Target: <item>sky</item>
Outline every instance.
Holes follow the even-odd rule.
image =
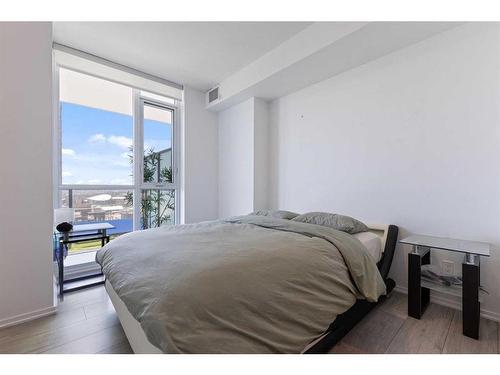
[[[115,185],[128,184],[133,184],[132,176],[132,167],[129,156],[130,152],[129,148],[132,144],[133,132],[133,120],[132,116],[107,111],[65,102],[61,102],[62,151],[62,184],[111,184]],[[144,120],[144,149],[152,148],[156,151],[162,150],[171,146],[172,130],[171,124],[150,120]]]

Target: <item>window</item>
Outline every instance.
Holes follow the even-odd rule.
[[[61,170],[62,184],[67,185],[133,185],[132,165],[129,158],[129,153],[132,146],[134,125],[133,119],[132,92],[131,88],[80,73],[60,68],[60,94],[61,156],[62,166]]]
[[[173,110],[156,106],[147,102],[143,102],[144,151],[143,181],[146,183],[173,183],[172,172],[173,158],[172,149],[173,129],[172,125],[173,121]]]
[[[57,130],[59,142],[59,150],[57,158],[58,183],[57,187],[58,207],[73,207],[75,211],[75,222],[83,223],[107,221],[117,227],[110,234],[117,235],[133,230],[177,223],[179,181],[177,165],[177,101],[65,68],[59,67],[59,126]]]
[[[143,142],[142,187],[140,192],[141,198],[141,218],[138,224],[141,228],[145,229],[175,222],[176,202],[175,186],[177,182],[174,168],[175,156],[173,152],[174,126],[175,111],[171,108],[160,105],[148,99],[141,99]]]

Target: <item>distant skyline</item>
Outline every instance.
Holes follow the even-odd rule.
[[[117,185],[133,184],[132,175],[132,167],[129,156],[133,137],[133,120],[132,116],[65,102],[61,102],[62,160],[62,184],[108,184]],[[172,125],[152,120],[144,120],[144,149],[153,148],[157,151],[171,147]]]

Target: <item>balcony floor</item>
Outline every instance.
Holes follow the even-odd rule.
[[[70,267],[83,264],[91,263],[95,262],[95,255],[97,250],[92,250],[94,251],[81,252],[74,254],[69,253],[64,262],[65,267]]]

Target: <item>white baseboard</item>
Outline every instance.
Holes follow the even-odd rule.
[[[27,313],[0,320],[0,328],[4,328],[12,326],[46,316],[56,313],[57,309],[58,308],[55,306],[37,310]]]
[[[452,299],[448,296],[439,292],[431,291],[431,299],[430,297],[431,302],[444,306],[452,308],[456,310],[461,310],[461,302]],[[495,312],[487,310],[481,308],[480,313],[481,317],[493,321],[500,322],[500,313]],[[393,289],[396,291],[404,294],[408,294],[407,287],[397,286]]]

